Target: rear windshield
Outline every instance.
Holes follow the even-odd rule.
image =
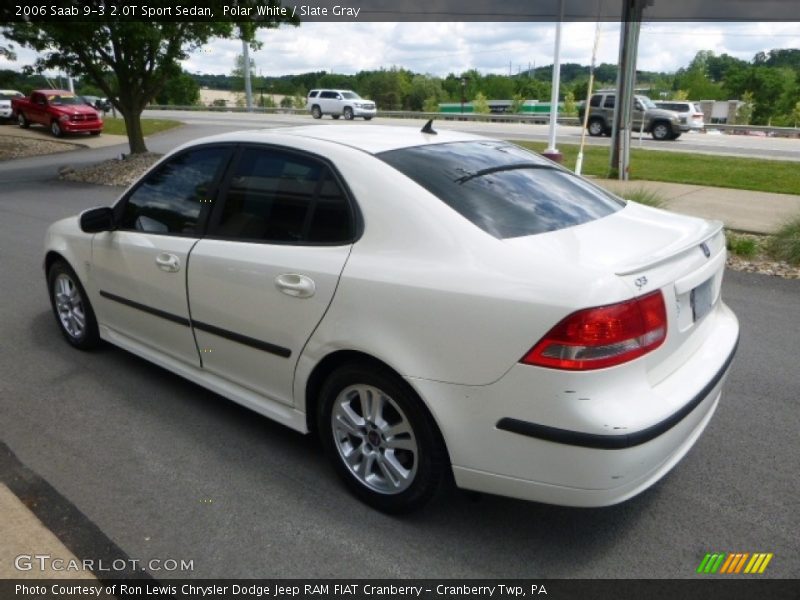
[[[623,202],[595,188],[569,172],[557,167],[546,159],[507,142],[479,141],[420,146],[385,152],[377,156],[426,189],[481,229],[500,239],[524,236],[558,230],[592,221],[616,212],[624,206]]]

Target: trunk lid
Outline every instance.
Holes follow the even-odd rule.
[[[713,319],[713,309],[718,305],[726,255],[725,241],[721,223],[677,214],[629,202],[625,208],[604,218],[556,232],[504,240],[520,252],[541,254],[540,243],[546,243],[548,251],[570,258],[575,266],[600,278],[614,278],[623,282],[633,298],[660,289],[663,294],[668,316],[668,329],[666,342],[644,358],[651,382],[655,384],[683,364],[708,334],[709,321]]]

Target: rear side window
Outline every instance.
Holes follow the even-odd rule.
[[[329,99],[333,99],[337,98],[337,93],[330,91],[322,91],[320,95],[321,98]]]
[[[384,161],[419,184],[481,229],[500,239],[524,236],[559,230],[598,219],[620,210],[624,203],[592,186],[573,174],[555,166],[550,161],[514,145],[503,142],[483,141],[430,145],[390,151],[377,155]]]
[[[312,90],[309,94],[308,96],[311,98],[315,98],[318,94],[318,91],[316,90]]]
[[[352,241],[354,228],[348,201],[329,167],[314,158],[270,148],[245,148],[235,166],[227,191],[221,216],[211,228],[210,234],[224,238],[277,243],[346,243]]]

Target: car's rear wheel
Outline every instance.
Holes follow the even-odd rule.
[[[51,123],[51,125],[50,129],[52,134],[56,137],[61,137],[63,134],[63,132],[58,121],[54,119]]]
[[[660,141],[667,140],[671,138],[672,133],[670,128],[668,124],[664,122],[658,122],[653,125],[651,132],[653,139]]]
[[[352,108],[348,107],[345,107],[343,111],[343,115],[346,120],[353,120],[354,116]]]
[[[51,266],[48,272],[48,286],[51,303],[56,320],[63,335],[71,345],[82,350],[88,350],[97,346],[100,340],[97,322],[92,308],[85,291],[73,269],[64,260],[57,260]]]
[[[590,136],[599,136],[603,135],[604,131],[604,125],[601,119],[591,119],[588,124],[587,129]]]
[[[312,117],[315,119],[320,119],[322,115],[320,107],[318,105],[314,105],[311,110]]]
[[[18,118],[18,123],[19,127],[25,129],[29,128],[30,124],[29,122],[23,113],[19,113]]]
[[[363,363],[354,363],[339,368],[327,379],[321,391],[318,427],[324,448],[336,471],[355,495],[367,504],[388,513],[401,513],[413,511],[428,502],[445,480],[448,467],[444,446],[437,428],[422,402],[403,380],[380,366]]]

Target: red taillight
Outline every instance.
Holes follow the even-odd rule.
[[[566,317],[553,328],[522,358],[521,362],[532,365],[569,370],[590,370],[618,365],[648,353],[661,345],[666,337],[667,325],[666,309],[661,291],[655,291],[639,298],[616,304],[580,310]]]

